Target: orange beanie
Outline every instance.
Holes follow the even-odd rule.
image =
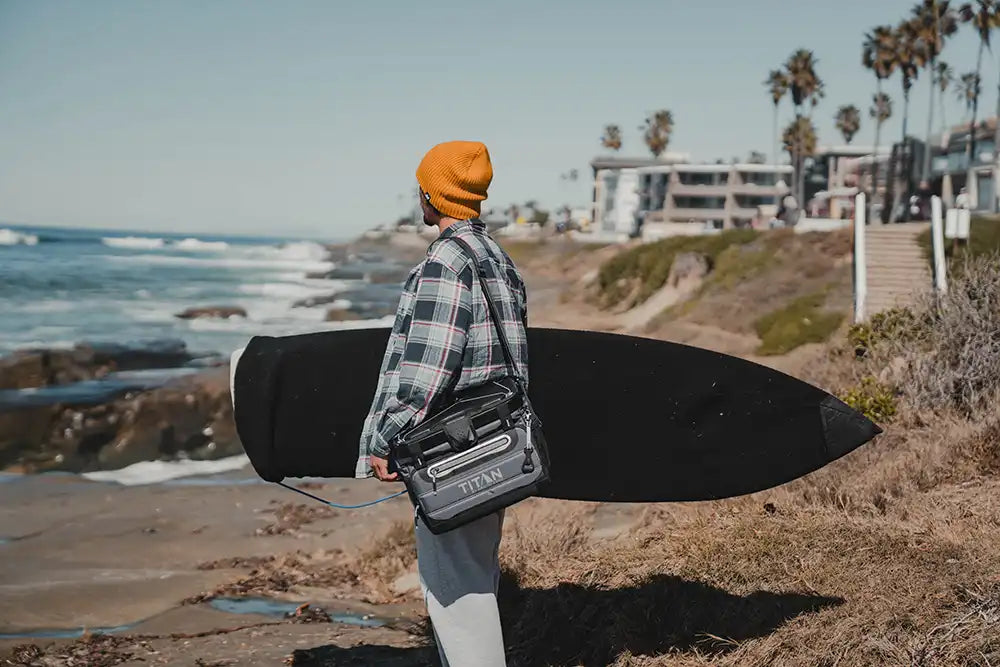
[[[416,175],[420,187],[430,198],[431,205],[443,215],[458,219],[478,218],[480,214],[480,203],[487,198],[487,190],[493,176],[491,161],[486,146],[479,142],[454,141],[440,144],[429,150],[417,168]]]

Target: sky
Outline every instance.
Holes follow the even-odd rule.
[[[763,79],[799,47],[814,51],[827,96],[814,113],[822,144],[841,144],[832,119],[838,106],[853,103],[865,112],[856,144],[872,144],[875,124],[866,117],[876,82],[860,64],[863,33],[878,24],[898,22],[917,0],[754,0],[670,0],[453,2],[349,1],[173,0],[169,2],[0,0],[0,220],[10,223],[182,232],[345,238],[410,211],[417,163],[431,145],[453,139],[479,139],[488,145],[496,171],[487,208],[536,199],[543,207],[582,206],[590,202],[590,160],[604,153],[599,141],[604,125],[618,123],[625,133],[621,155],[647,155],[639,127],[648,113],[671,109],[676,124],[668,150],[687,153],[700,162],[772,151],[772,107]],[[974,70],[978,40],[967,27],[946,48],[943,58],[959,73]],[[929,89],[925,74],[911,92],[910,134],[925,135]],[[985,54],[980,115],[992,115],[997,103],[997,57]],[[885,87],[895,101],[894,118],[883,126],[883,143],[901,137],[902,97],[896,76]],[[949,91],[945,116],[950,125],[965,120],[964,109]],[[572,168],[581,174],[576,183],[559,178]],[[779,116],[786,125],[793,113],[786,101]]]

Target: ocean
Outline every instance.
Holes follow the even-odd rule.
[[[330,295],[364,293],[365,281],[308,277],[308,273],[324,273],[336,268],[326,247],[316,242],[290,239],[139,233],[0,225],[0,356],[19,349],[69,347],[82,342],[111,343],[140,346],[152,341],[183,340],[191,352],[225,354],[244,345],[252,335],[282,335],[331,329],[391,325],[391,317],[340,322],[325,322],[328,308],[350,308],[351,298],[330,300]],[[191,307],[230,306],[245,309],[247,318],[181,320],[175,315]],[[322,304],[311,307],[293,307],[298,300],[327,297]],[[391,286],[377,286],[380,296],[392,291]]]

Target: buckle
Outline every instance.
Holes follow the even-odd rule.
[[[443,432],[448,442],[455,451],[461,452],[466,450],[477,444],[478,438],[474,427],[470,419],[465,415],[460,415],[442,424]]]

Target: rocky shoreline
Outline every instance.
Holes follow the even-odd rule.
[[[138,347],[79,345],[71,350],[40,349],[16,353],[0,361],[0,471],[29,473],[55,470],[77,472],[119,468],[141,461],[185,456],[198,459],[214,459],[243,452],[234,428],[228,386],[228,367],[217,356],[191,354],[179,340]]]
[[[162,340],[133,345],[80,343],[70,349],[29,349],[0,358],[0,471],[23,473],[62,471],[78,473],[121,468],[137,462],[179,458],[214,459],[240,454],[243,450],[235,431],[228,385],[228,359],[217,354],[191,352],[181,340]],[[293,307],[324,309],[323,321],[377,320],[394,314],[403,279],[427,246],[419,238],[405,242],[374,243],[363,240],[349,244],[326,246],[333,270],[308,277],[315,281],[330,280],[330,292],[302,299]],[[176,315],[180,320],[246,318],[246,311],[230,304],[194,304]]]

